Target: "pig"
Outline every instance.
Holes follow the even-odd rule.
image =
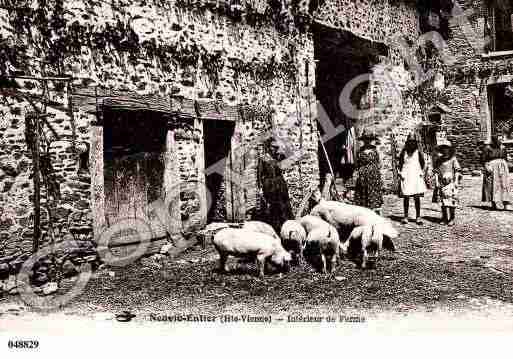
[[[395,245],[389,237],[383,234],[384,226],[383,224],[377,223],[379,224],[359,226],[354,228],[345,243],[340,246],[342,251],[346,256],[353,257],[361,257],[361,269],[371,268],[375,268],[380,252],[384,249],[394,252],[395,250]]]
[[[372,210],[364,207],[333,201],[329,201],[321,200],[312,210],[310,214],[321,218],[335,226],[335,227],[348,226],[354,227],[372,224],[385,221],[385,218],[379,215]]]
[[[275,231],[272,226],[264,222],[258,221],[247,221],[243,224],[242,228],[245,229],[266,234],[272,237],[278,241],[280,244],[281,242],[280,238]]]
[[[318,227],[327,228],[329,227],[329,223],[322,219],[318,216],[311,215],[307,215],[298,219],[297,221],[303,226],[307,233],[309,233],[315,228],[320,228]]]
[[[380,233],[391,240],[398,237],[398,233],[389,220],[377,214],[370,209],[364,207],[333,201],[325,201],[321,199],[319,203],[312,209],[311,214],[319,217],[336,227],[342,235],[342,238],[346,238],[349,233],[356,227],[362,226],[380,224]]]
[[[304,247],[306,243],[306,238],[307,234],[305,229],[299,221],[295,220],[287,220],[283,225],[281,229],[280,234],[284,247],[288,249],[292,248],[298,251],[296,253],[300,265],[304,260],[303,253]]]
[[[312,229],[309,233],[306,240],[307,244],[310,246],[318,247],[319,253],[321,260],[321,266],[322,273],[327,274],[327,257],[330,263],[329,270],[331,274],[335,268],[341,245],[339,235],[335,227],[331,225],[327,224],[327,226],[320,226]]]
[[[276,239],[269,235],[260,232],[252,231],[247,229],[229,228],[225,228],[216,233],[213,240],[213,243],[220,256],[220,270],[224,272],[228,272],[227,263],[228,256],[241,257],[249,257],[256,260],[258,275],[263,279],[264,273],[265,262],[268,260],[273,264],[288,272],[290,266],[291,256]]]

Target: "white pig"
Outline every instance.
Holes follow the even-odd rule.
[[[306,243],[306,237],[307,235],[305,229],[298,220],[287,220],[283,225],[281,229],[280,234],[284,247],[290,250],[292,248],[297,251],[296,254],[298,255],[299,263],[303,263],[303,253],[304,247]]]
[[[298,219],[298,220],[305,229],[307,233],[309,233],[315,228],[329,228],[329,223],[324,220],[318,216],[311,215],[307,215]]]
[[[361,256],[361,266],[363,269],[368,268],[375,268],[380,252],[384,249],[395,251],[395,246],[391,239],[387,236],[383,234],[383,224],[379,224],[372,225],[367,225],[355,227],[344,244],[341,245],[342,252],[350,257]]]
[[[337,262],[341,245],[339,235],[335,227],[328,224],[328,227],[322,226],[314,228],[310,231],[307,237],[307,245],[318,247],[319,254],[321,259],[322,271],[325,275],[327,272],[327,258],[329,259],[330,267],[330,272],[333,272]]]
[[[337,227],[340,226],[350,226],[355,227],[365,225],[370,225],[376,223],[385,221],[384,217],[380,216],[370,209],[363,207],[335,201],[329,201],[321,200],[312,210],[310,214],[317,216]]]
[[[243,224],[242,228],[245,229],[266,234],[274,238],[280,243],[281,243],[280,238],[275,231],[272,226],[264,222],[258,221],[247,221]]]
[[[266,234],[245,229],[231,228],[225,228],[214,235],[213,243],[220,256],[220,269],[225,272],[228,271],[227,264],[227,260],[229,256],[240,257],[250,257],[256,261],[259,277],[264,278],[264,269],[266,260],[268,260],[273,264],[283,269],[288,270],[291,262],[291,256],[276,239]]]
[[[346,230],[346,235],[356,227],[380,224],[380,233],[392,240],[398,237],[398,233],[389,220],[377,214],[373,211],[367,208],[334,201],[327,201],[321,200],[311,211],[312,215],[318,216],[336,227],[342,234]]]

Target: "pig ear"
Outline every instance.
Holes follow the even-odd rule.
[[[386,249],[392,252],[395,252],[395,246],[391,238],[385,235],[383,235],[383,240],[382,244],[384,249]]]

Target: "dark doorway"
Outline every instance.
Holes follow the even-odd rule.
[[[234,131],[235,123],[230,121],[214,120],[204,120],[205,168],[208,174],[208,168],[213,165],[224,159],[226,160],[222,167],[223,174],[218,173],[219,169],[214,173],[207,175],[206,180],[207,189],[210,193],[211,197],[211,202],[207,214],[207,224],[216,221],[225,221],[230,219],[227,216],[226,205],[227,201],[233,202],[232,198],[226,198],[226,185],[230,185],[230,181],[225,181],[224,169],[231,164],[231,158],[230,154],[231,148],[231,141]]]
[[[513,50],[513,5],[508,1],[501,1],[496,3],[492,9],[495,19],[494,18],[495,29],[495,51],[506,51]]]
[[[347,129],[357,126],[357,120],[349,117],[345,114],[340,105],[340,96],[347,83],[358,76],[370,73],[372,66],[378,62],[379,56],[385,56],[388,52],[387,46],[366,40],[346,31],[331,29],[317,24],[314,28],[314,39],[316,66],[316,96],[322,108],[318,109],[321,117],[325,112],[334,127],[342,125]],[[344,180],[352,176],[354,166],[340,164],[343,153],[343,148],[348,132],[339,133],[324,144],[327,154],[327,159],[322,146],[319,146],[319,161],[321,185],[323,184],[326,174],[330,172],[328,159],[336,176],[341,175]],[[356,109],[365,109],[368,104],[365,99],[369,86],[369,82],[362,82],[351,92],[351,102]],[[320,133],[324,135],[321,127],[319,127]]]
[[[489,90],[492,124],[492,135],[502,136],[507,139],[510,136],[513,129],[513,83],[505,83],[503,84],[490,85]]]

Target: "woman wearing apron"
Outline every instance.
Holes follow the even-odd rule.
[[[484,165],[482,199],[483,202],[491,202],[492,206],[492,209],[497,210],[497,202],[502,202],[505,210],[509,211],[513,210],[510,203],[512,198],[510,186],[509,173],[508,165],[506,161],[506,157],[504,149],[497,136],[492,136],[491,144],[486,145],[483,150],[482,160]]]

